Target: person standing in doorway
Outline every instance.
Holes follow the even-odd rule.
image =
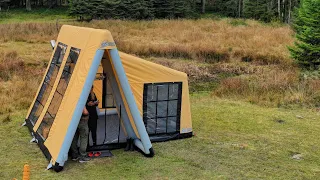
[[[87,107],[84,107],[81,118],[71,145],[72,160],[77,161],[78,159],[80,163],[86,162],[90,160],[87,156],[86,150],[87,148],[88,139],[89,129],[88,127],[89,113],[86,108]],[[79,136],[80,138],[80,143],[79,152],[78,149],[78,145],[77,147]]]
[[[97,145],[96,144],[97,137],[96,133],[97,129],[97,122],[98,116],[96,107],[98,106],[99,102],[96,97],[95,93],[93,91],[93,85],[90,92],[90,93],[87,100],[86,107],[89,113],[89,119],[88,124],[89,128],[89,132],[91,132],[92,136],[93,146]]]

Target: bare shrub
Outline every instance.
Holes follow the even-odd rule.
[[[24,61],[20,58],[19,59],[18,55],[16,51],[5,52],[1,52],[0,50],[0,81],[3,80],[7,81],[10,80],[11,76],[15,74],[21,74],[23,71],[25,67]]]
[[[233,77],[223,80],[217,90],[214,91],[213,94],[222,97],[229,97],[227,96],[235,97],[243,99],[246,99],[251,102],[257,103],[268,104],[270,101],[270,104],[276,105],[279,103],[281,103],[285,96],[285,92],[287,91],[298,83],[298,74],[294,71],[287,71],[279,69],[265,70],[262,74],[258,74],[242,76]]]

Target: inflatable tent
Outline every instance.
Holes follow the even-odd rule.
[[[52,56],[40,86],[27,114],[25,122],[30,131],[33,138],[49,161],[48,169],[52,167],[56,170],[62,169],[68,158],[68,153],[84,107],[92,85],[100,103],[97,109],[99,117],[97,128],[97,142],[94,146],[90,136],[89,149],[96,150],[121,148],[128,138],[132,139],[134,146],[147,156],[152,157],[154,153],[151,142],[156,142],[193,136],[189,100],[188,79],[186,74],[124,53],[118,51],[110,32],[103,30],[63,25],[57,39]]]

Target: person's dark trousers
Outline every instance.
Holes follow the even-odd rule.
[[[71,145],[72,158],[76,158],[79,157],[79,153],[81,157],[85,157],[86,155],[87,142],[89,130],[88,129],[88,116],[84,117],[81,117],[81,119],[80,121],[76,132]],[[78,153],[78,149],[77,145],[79,137],[80,137],[80,144],[79,151]]]
[[[96,133],[97,129],[97,119],[95,118],[89,118],[88,124],[89,128],[90,133],[91,132],[93,143],[93,145],[96,145],[97,135]]]

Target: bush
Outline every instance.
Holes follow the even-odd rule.
[[[320,70],[320,9],[319,11],[320,4],[320,0],[304,0],[301,7],[297,11],[296,19],[293,26],[297,34],[296,35],[297,40],[294,47],[289,48],[291,55],[297,62],[301,67],[310,70]]]

